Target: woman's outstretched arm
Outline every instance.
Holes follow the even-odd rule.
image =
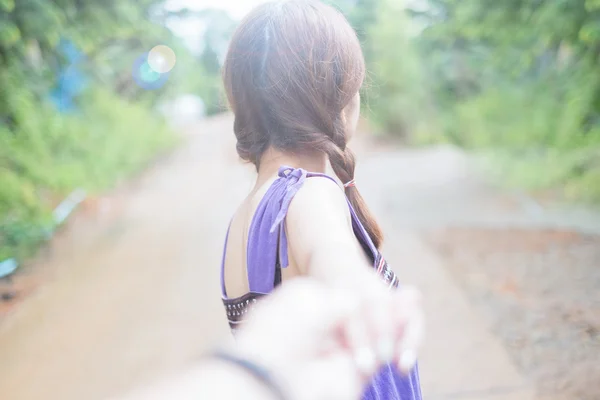
[[[312,276],[322,281],[338,284],[342,282],[363,285],[365,278],[369,282],[373,283],[378,281],[372,267],[372,263],[353,232],[351,216],[344,193],[335,183],[326,178],[315,177],[306,180],[302,188],[295,196],[290,205],[286,220],[286,229],[290,254],[303,275]]]
[[[237,347],[227,349],[225,354],[248,361],[258,366],[271,377],[264,382],[234,363],[208,357],[181,373],[163,381],[146,387],[118,399],[123,400],[186,400],[209,399],[236,400],[240,399],[257,400],[347,400],[358,399],[371,375],[363,370],[351,352],[344,334],[346,325],[360,321],[368,326],[370,313],[384,303],[411,302],[411,293],[390,293],[378,301],[353,293],[346,289],[332,287],[309,278],[299,278],[286,283],[258,305],[238,333]],[[389,338],[395,343],[402,341],[403,333],[399,331]],[[389,361],[384,358],[375,358],[376,366]],[[374,337],[374,344],[384,338]],[[373,346],[368,351],[376,352],[377,348]],[[351,296],[355,302],[346,301]]]
[[[374,270],[370,259],[354,234],[350,212],[344,193],[336,184],[328,179],[315,177],[307,180],[301,190],[296,194],[289,207],[286,223],[289,251],[292,259],[303,275],[311,276],[328,285],[344,287],[352,292],[377,299],[382,299],[390,291]],[[419,306],[403,302],[393,303],[381,301],[381,306],[372,310],[367,322],[349,325],[348,337],[356,355],[366,365],[374,365],[373,358],[364,349],[370,346],[375,336],[391,337],[400,329],[404,334],[404,339],[400,347],[393,345],[391,340],[383,340],[378,344],[379,352],[384,356],[393,352],[395,360],[404,371],[411,367],[416,359],[416,351],[422,335],[423,319]]]

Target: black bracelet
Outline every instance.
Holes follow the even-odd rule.
[[[221,351],[216,351],[211,354],[216,359],[233,364],[247,372],[267,387],[274,395],[277,400],[287,400],[287,398],[284,394],[284,392],[281,388],[275,381],[270,373],[264,368],[247,359],[239,357],[227,352]]]

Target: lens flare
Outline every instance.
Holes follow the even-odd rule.
[[[176,57],[174,51],[166,45],[158,45],[152,48],[148,54],[148,63],[151,69],[158,73],[163,74],[169,72],[175,65],[176,61]]]
[[[153,90],[162,87],[168,79],[169,73],[161,73],[154,70],[148,61],[148,53],[144,53],[135,60],[132,70],[132,76],[137,85],[146,90]]]
[[[150,66],[148,62],[145,62],[140,65],[139,73],[140,71],[140,79],[141,79],[146,82],[154,82],[161,78],[161,73],[160,73],[156,71]]]

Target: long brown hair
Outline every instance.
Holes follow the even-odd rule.
[[[344,109],[358,92],[365,77],[364,57],[356,34],[343,15],[333,8],[318,1],[306,0],[288,0],[269,3],[259,6],[242,21],[232,38],[223,69],[223,78],[229,102],[235,115],[234,130],[237,140],[237,151],[242,159],[252,162],[258,170],[261,156],[270,146],[282,151],[303,152],[318,151],[326,153],[337,177],[344,183],[354,179],[355,156],[346,145],[348,137],[342,115]],[[382,240],[382,232],[357,189],[349,186],[345,193],[377,248]]]

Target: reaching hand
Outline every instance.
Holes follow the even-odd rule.
[[[290,400],[344,400],[359,399],[364,386],[380,365],[391,362],[398,363],[406,373],[414,364],[417,350],[421,340],[422,322],[418,293],[411,288],[393,291],[381,290],[380,286],[363,282],[360,290],[351,290],[349,285],[327,286],[309,278],[298,278],[287,282],[259,304],[238,334],[237,346],[230,351],[233,356],[245,359],[268,370]],[[216,359],[207,359],[187,371],[152,387],[146,387],[120,400],[186,400],[212,398],[227,400],[262,400],[274,398],[274,392],[238,366]]]
[[[267,367],[284,386],[287,392],[295,399],[358,399],[364,386],[381,365],[393,362],[405,373],[414,366],[423,331],[423,320],[417,290],[406,288],[394,291],[382,290],[378,283],[371,285],[363,283],[361,290],[349,290],[348,286],[333,287],[324,285],[308,278],[297,278],[286,283],[258,305],[239,334],[237,342],[237,351],[242,355]]]

